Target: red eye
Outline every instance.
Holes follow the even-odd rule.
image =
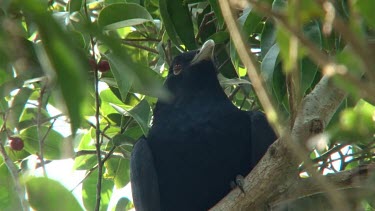
[[[175,64],[173,67],[173,71],[174,75],[176,75],[180,74],[182,69],[182,65],[180,64]]]

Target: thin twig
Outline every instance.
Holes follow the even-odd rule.
[[[41,128],[42,124],[41,125],[42,111],[43,104],[42,106],[43,101],[43,97],[46,90],[47,85],[43,85],[42,90],[41,88],[40,94],[38,99],[38,103],[37,124],[37,132],[39,144],[39,158],[41,163],[42,171],[43,169],[43,174],[46,178],[47,174],[44,161],[44,142],[45,138],[48,133],[48,132],[43,136],[46,136],[42,138],[41,132]],[[46,84],[48,84],[48,81],[46,81]]]
[[[238,87],[237,85],[233,91],[232,91],[228,97],[228,99],[232,101],[235,95],[237,94],[241,87],[239,84]]]
[[[94,77],[95,83],[94,81],[95,97],[95,126],[96,124],[95,136],[96,144],[95,144],[97,155],[98,176],[97,180],[96,193],[96,198],[95,211],[100,211],[101,196],[103,167],[102,163],[101,152],[100,133],[101,135],[100,126],[100,104],[99,87],[99,83],[98,68],[96,65],[94,72]],[[93,38],[90,34],[90,42],[92,50],[92,57],[94,61],[96,61],[95,54],[95,43]],[[90,20],[90,17],[88,13],[87,2],[87,0],[84,0],[84,9],[88,22],[88,24],[92,24]]]
[[[226,16],[225,21],[231,36],[233,42],[240,58],[247,70],[247,73],[251,81],[253,87],[264,109],[268,119],[272,126],[279,135],[282,133],[282,128],[280,127],[277,109],[273,104],[270,97],[265,88],[264,81],[260,74],[260,70],[257,64],[256,58],[254,56],[247,47],[246,43],[240,33],[239,28],[234,18],[229,2],[225,0],[219,0],[219,4],[223,14]]]
[[[81,156],[88,155],[95,155],[97,153],[96,150],[81,150],[76,152],[74,157],[76,158]],[[129,159],[126,157],[124,157],[122,153],[118,153],[112,152],[112,154],[110,154],[110,150],[109,152],[105,151],[102,150],[101,152],[105,157],[103,159],[109,155],[112,155],[115,159],[116,158]]]
[[[210,12],[204,15],[201,23],[198,30],[197,34],[195,38],[195,39],[197,42],[201,34],[205,28],[208,24],[209,18],[211,18],[214,14],[213,10],[212,12]],[[212,23],[211,21],[210,23]]]
[[[40,164],[43,170],[44,174],[44,176],[47,176],[46,167],[45,169],[45,164],[46,164],[43,156],[44,148],[44,144],[46,139],[54,124],[56,120],[55,118],[52,122],[43,136],[40,140],[40,144],[39,148],[40,152],[39,151],[38,157],[41,163]]]
[[[159,52],[153,48],[147,47],[142,45],[136,44],[132,42],[127,41],[123,41],[124,44],[127,45],[138,48],[144,50],[148,51],[155,54],[159,54]]]
[[[158,42],[162,41],[160,39],[150,38],[143,38],[139,39],[135,38],[126,38],[124,39],[123,40],[123,41],[136,42],[140,41],[143,42]]]

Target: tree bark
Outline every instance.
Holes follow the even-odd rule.
[[[273,144],[268,150],[266,154],[254,169],[245,179],[244,185],[245,195],[238,188],[232,191],[211,210],[263,210],[268,208],[275,202],[279,202],[287,196],[292,192],[298,193],[302,190],[297,190],[295,184],[305,184],[300,183],[301,179],[298,174],[298,166],[300,162],[296,153],[288,143],[290,143],[282,137]],[[310,138],[317,134],[322,132],[345,97],[346,93],[337,88],[330,82],[328,77],[324,76],[316,86],[313,91],[304,98],[297,113],[296,120],[289,137],[293,140],[291,143],[304,143]],[[316,186],[317,189],[306,189],[302,186],[297,186],[305,191],[303,195],[307,195],[321,191],[328,191],[321,184]],[[322,178],[326,180],[322,183],[327,184],[326,178],[332,175]],[[312,181],[317,181],[314,177]],[[336,186],[342,184],[332,184]]]

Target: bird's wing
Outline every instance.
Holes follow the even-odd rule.
[[[158,180],[157,173],[154,166],[154,161],[153,156],[146,139],[142,137],[135,145],[132,152],[130,165],[131,171],[130,175],[131,177],[131,184],[134,204],[137,211],[160,211],[160,200]]]
[[[248,114],[250,115],[251,121],[251,134],[252,156],[252,166],[255,166],[263,156],[266,152],[268,148],[277,138],[276,134],[270,126],[267,120],[265,115],[262,112],[258,111],[249,111]]]

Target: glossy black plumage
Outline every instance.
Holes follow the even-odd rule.
[[[131,163],[131,176],[134,204],[138,211],[147,210],[206,210],[212,207],[230,191],[230,183],[239,175],[246,176],[261,158],[269,146],[276,138],[272,130],[261,112],[242,111],[233,105],[223,91],[217,79],[216,69],[210,57],[213,49],[213,41],[207,41],[200,51],[194,51],[177,56],[172,63],[165,85],[174,97],[170,102],[159,101],[155,107],[153,125],[147,138],[141,138],[134,148]]]

